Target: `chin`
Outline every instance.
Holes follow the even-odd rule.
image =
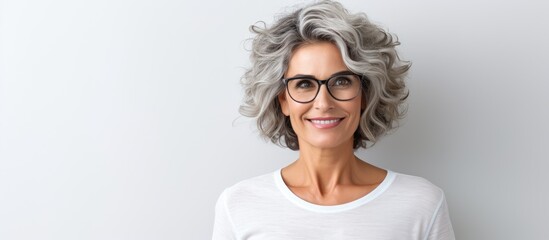
[[[348,144],[352,146],[353,142],[351,138],[351,140],[337,140],[337,138],[331,137],[318,137],[316,138],[315,138],[303,141],[300,141],[300,146],[305,145],[306,145],[310,146],[314,148],[325,149],[329,149],[338,148],[344,146]]]

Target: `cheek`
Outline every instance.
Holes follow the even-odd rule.
[[[351,105],[353,106],[349,108],[350,113],[352,114],[353,118],[352,124],[357,126],[358,127],[362,113],[362,101],[360,100],[355,103]]]
[[[305,115],[309,109],[307,106],[309,105],[307,104],[302,104],[293,102],[293,103],[288,102],[288,110],[289,114],[288,115],[290,118],[291,124],[294,129],[294,130],[298,131],[305,125],[304,118]]]
[[[277,98],[282,112],[285,116],[289,116],[289,108],[288,106],[289,102],[287,101],[287,97],[285,93],[280,93]]]
[[[307,108],[305,107],[309,104],[304,104],[298,103],[294,101],[287,101],[287,108],[289,115],[293,115],[294,117],[298,117],[298,115],[303,115]]]

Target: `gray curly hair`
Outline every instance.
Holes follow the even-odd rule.
[[[404,81],[405,74],[411,66],[410,62],[400,60],[395,48],[399,43],[397,38],[369,21],[365,13],[351,14],[339,3],[331,1],[320,1],[297,10],[278,19],[274,25],[267,27],[264,22],[262,27],[257,24],[250,26],[250,31],[256,34],[253,39],[250,57],[252,65],[245,73],[241,80],[244,91],[244,98],[239,110],[242,115],[256,119],[260,135],[279,145],[295,150],[299,149],[298,138],[291,125],[289,118],[283,114],[277,96],[285,87],[281,80],[287,69],[289,60],[294,49],[302,44],[321,41],[333,42],[339,49],[345,64],[351,71],[364,78],[362,94],[366,108],[362,111],[359,126],[354,134],[354,149],[367,146],[369,141],[372,145],[390,130],[396,127],[398,119],[403,117],[406,109],[402,106],[408,94]]]

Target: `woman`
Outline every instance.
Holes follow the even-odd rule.
[[[255,35],[251,56],[252,66],[243,77],[245,98],[240,110],[243,115],[256,118],[261,134],[273,142],[299,151],[299,158],[291,164],[275,172],[243,181],[225,190],[217,201],[213,239],[455,239],[443,192],[431,183],[421,178],[397,173],[374,166],[356,157],[354,150],[371,145],[392,128],[403,113],[400,107],[407,95],[403,79],[410,65],[400,60],[395,50],[397,43],[391,35],[369,22],[364,14],[350,14],[338,2],[324,1],[305,7],[279,19],[273,26],[263,28],[251,26]]]

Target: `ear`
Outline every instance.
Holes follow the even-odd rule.
[[[283,91],[279,93],[277,97],[281,108],[282,113],[286,116],[289,116],[289,110],[288,101],[286,95],[286,91]]]

